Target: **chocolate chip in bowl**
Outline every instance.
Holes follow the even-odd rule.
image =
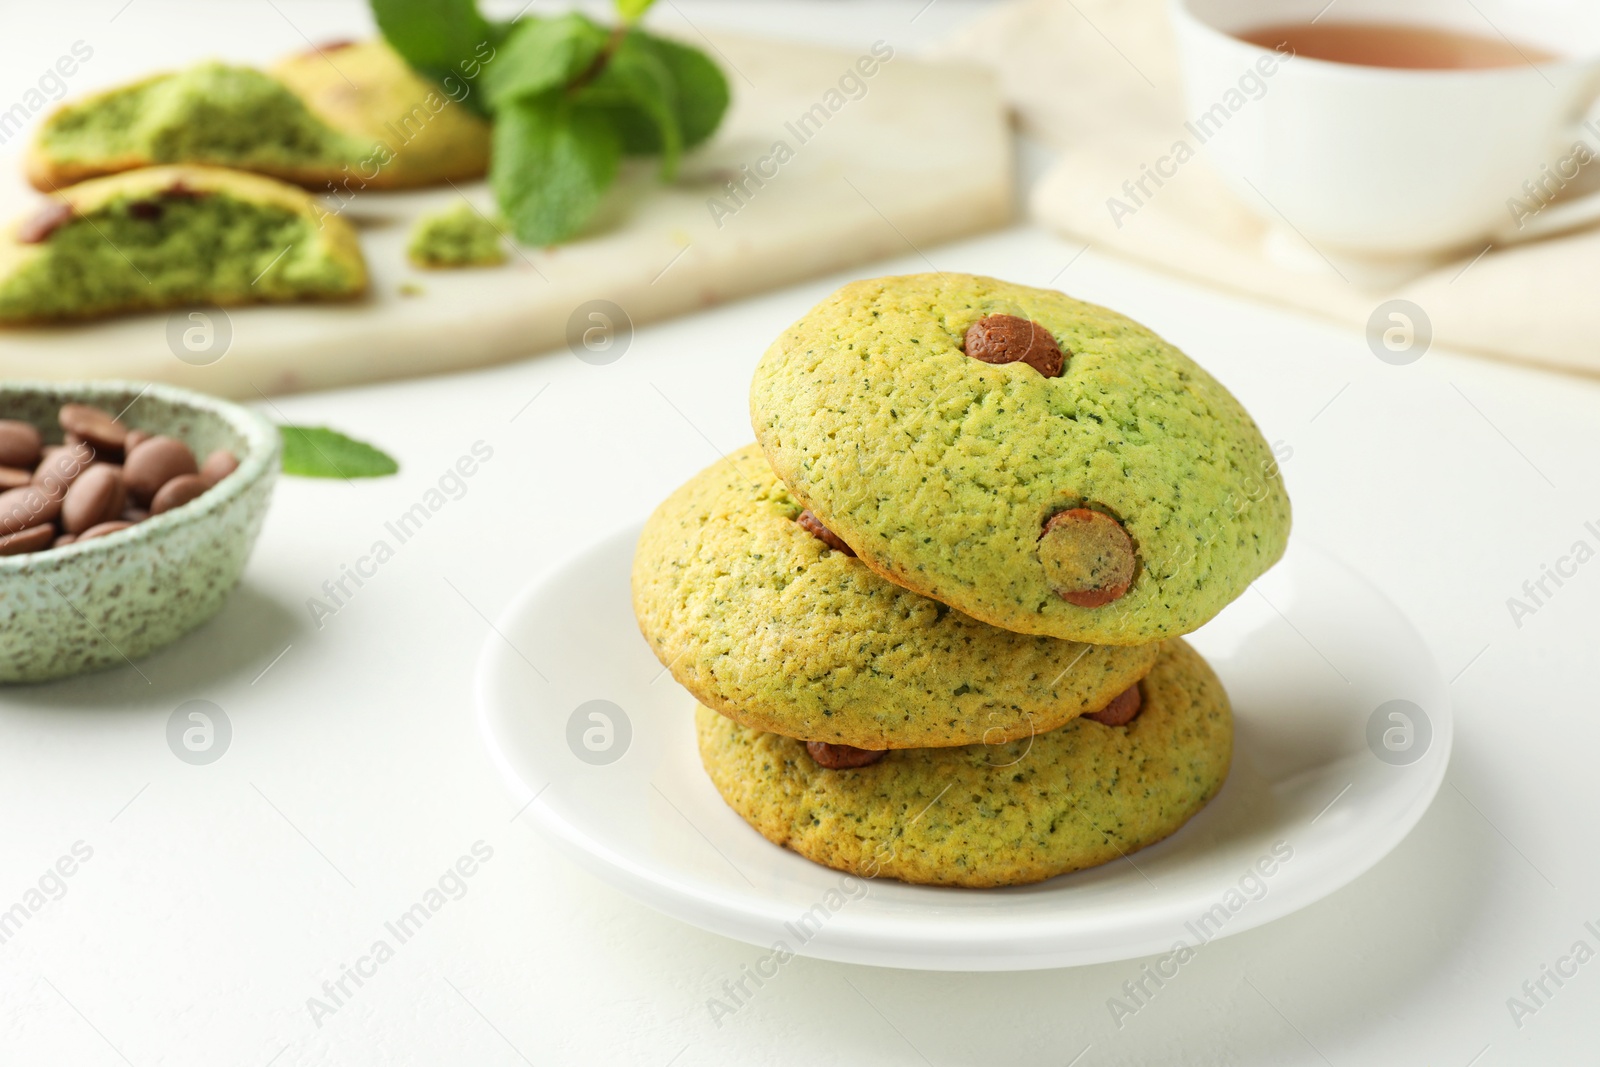
[[[0,470],[25,473],[27,480],[0,476],[0,682],[32,682],[121,665],[174,641],[217,613],[240,577],[264,517],[279,465],[280,437],[270,424],[245,408],[179,388],[123,382],[68,383],[0,382],[0,461]],[[205,474],[195,456],[208,457]]]
[[[29,423],[20,420],[4,419],[0,421],[0,466],[15,469],[31,469],[36,466],[42,455],[43,441],[39,430]]]
[[[132,499],[143,505],[149,505],[157,494],[169,481],[180,476],[196,474],[199,469],[193,453],[188,446],[174,438],[159,434],[144,441],[128,455],[124,469],[125,476]]]
[[[0,468],[15,473],[0,485],[0,534],[10,539],[0,544],[0,554],[15,554],[72,544],[97,527],[99,537],[195,500],[240,467],[236,454],[222,447],[209,454],[204,475],[190,447],[173,436],[130,430],[119,417],[90,404],[66,403],[56,416],[64,444],[44,446],[41,428],[16,420],[5,420],[0,429],[0,451],[12,440],[6,457],[23,462],[23,466]],[[31,531],[36,524],[52,534],[47,540]],[[11,537],[27,529],[29,537]]]

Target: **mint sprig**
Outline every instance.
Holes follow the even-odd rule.
[[[482,70],[473,99],[495,120],[490,184],[519,241],[542,246],[570,239],[587,224],[616,176],[621,156],[659,156],[661,179],[672,180],[682,153],[709,139],[726,113],[730,98],[728,82],[719,67],[700,50],[644,32],[635,25],[654,0],[616,0],[620,22],[608,27],[578,12],[555,17],[524,17],[507,26],[489,23],[478,13],[473,0],[370,0],[386,40],[418,71],[437,78],[442,71]],[[481,42],[493,41],[493,58],[482,62]]]

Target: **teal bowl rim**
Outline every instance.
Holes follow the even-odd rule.
[[[74,381],[0,380],[0,398],[14,394],[52,394],[68,396],[80,402],[95,403],[102,397],[135,393],[162,400],[168,404],[219,417],[247,443],[238,469],[195,500],[124,529],[89,541],[28,553],[0,556],[0,577],[127,547],[140,541],[152,539],[182,524],[202,521],[239,497],[263,478],[276,475],[281,440],[275,426],[262,416],[238,404],[184,388],[157,383],[112,379]]]

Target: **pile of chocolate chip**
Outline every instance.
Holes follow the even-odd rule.
[[[130,428],[106,411],[89,405],[68,403],[58,412],[63,444],[46,446],[40,429],[24,421],[0,418],[0,555],[13,555],[50,549],[105,536],[196,499],[238,468],[240,462],[230,450],[215,450],[200,464],[188,445],[175,438]]]

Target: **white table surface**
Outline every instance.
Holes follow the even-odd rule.
[[[387,446],[404,465],[399,477],[362,483],[283,481],[243,585],[211,625],[133,668],[0,694],[0,910],[11,907],[78,841],[93,850],[52,900],[0,946],[0,1063],[11,1064],[796,1064],[1586,1064],[1599,1060],[1600,962],[1588,961],[1518,1027],[1506,1002],[1600,923],[1594,661],[1600,614],[1600,563],[1588,562],[1519,628],[1505,602],[1580,539],[1600,546],[1600,480],[1595,433],[1600,384],[1434,351],[1405,368],[1378,362],[1360,333],[1207,291],[1025,228],[882,263],[881,272],[964,269],[1060,288],[1134,315],[1190,352],[1237,392],[1271,438],[1294,449],[1284,468],[1296,507],[1296,530],[1360,567],[1413,617],[1452,684],[1459,733],[1448,781],[1425,819],[1393,854],[1349,887],[1285,920],[1209,945],[1120,1030],[1107,1007],[1139,962],[1010,975],[921,973],[792,960],[733,1016],[713,1021],[706,1003],[764,951],[686,927],[612,891],[555,854],[493,772],[475,727],[470,681],[489,624],[517,591],[575,549],[641,516],[690,474],[751,437],[744,400],[752,365],[773,335],[844,279],[838,276],[639,331],[619,362],[593,367],[562,351],[490,371],[275,401],[272,416],[333,425]],[[189,45],[234,19],[245,50],[270,54],[296,45],[290,18],[314,36],[361,28],[360,9],[337,5],[241,3],[175,6],[137,0],[112,25],[110,0],[48,15],[5,47],[8,93],[76,36],[99,35],[103,57],[150,63],[117,36],[164,18]],[[925,40],[973,14],[944,1],[910,24],[917,5],[719,5],[682,2],[694,19],[844,41]],[[320,630],[304,606],[479,439],[494,458]],[[306,1005],[479,840],[494,854],[421,931],[318,1027]],[[221,705],[235,732],[225,757],[207,767],[180,763],[165,742],[168,715],[190,698]]]

